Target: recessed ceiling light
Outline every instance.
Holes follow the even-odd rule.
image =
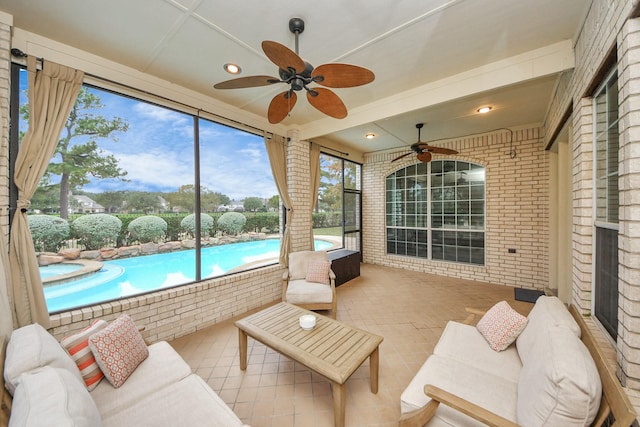
[[[241,69],[240,66],[237,65],[232,63],[225,63],[223,67],[225,70],[226,71],[231,74],[237,74],[241,73]]]
[[[491,106],[483,106],[485,107],[478,108],[477,111],[479,113],[484,114],[489,112],[493,109],[492,108]]]
[[[370,133],[366,133],[365,136],[366,139],[372,139],[376,137],[376,134],[372,132],[368,132]]]

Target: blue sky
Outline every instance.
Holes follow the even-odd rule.
[[[127,183],[114,179],[100,180],[92,178],[92,182],[84,187],[83,191],[96,192],[125,190],[134,191],[173,192],[183,185],[194,184],[194,121],[193,116],[104,91],[92,89],[99,96],[105,108],[92,112],[109,119],[118,116],[130,124],[128,131],[113,134],[117,141],[110,138],[98,139],[97,143],[102,151],[115,157],[120,168],[127,171]],[[262,136],[258,136],[209,121],[200,119],[200,151],[201,185],[213,191],[222,193],[237,201],[252,196],[267,198],[277,194]],[[21,86],[26,87],[26,71],[21,76]],[[26,103],[26,91],[22,101]]]

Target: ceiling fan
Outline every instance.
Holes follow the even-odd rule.
[[[295,34],[295,52],[281,44],[273,41],[262,41],[262,48],[267,57],[279,68],[279,78],[268,76],[250,76],[233,79],[214,84],[215,89],[232,89],[265,86],[278,83],[284,83],[289,85],[289,89],[276,95],[272,100],[268,109],[268,121],[273,124],[278,123],[286,117],[296,104],[297,98],[296,92],[304,89],[309,103],[318,110],[329,116],[340,119],[347,116],[347,110],[341,99],[332,91],[326,88],[308,86],[313,83],[332,88],[345,88],[363,85],[372,82],[375,77],[373,72],[365,68],[348,64],[332,63],[321,65],[315,68],[298,56],[298,35],[304,31],[304,21],[299,18],[292,18],[289,22],[289,30]]]
[[[431,146],[426,143],[421,142],[420,133],[421,129],[424,125],[423,123],[419,123],[415,125],[418,130],[418,141],[410,146],[411,150],[417,154],[417,159],[424,163],[429,163],[432,158],[432,153],[448,155],[458,154],[458,151],[451,149],[441,147]],[[394,159],[390,162],[393,162],[403,158],[413,153],[411,152],[400,155]]]

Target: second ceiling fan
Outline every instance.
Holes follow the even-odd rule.
[[[262,41],[262,48],[265,54],[273,63],[279,67],[279,78],[268,76],[248,76],[229,80],[215,84],[214,89],[233,89],[265,86],[278,83],[284,83],[289,85],[289,89],[276,95],[270,103],[268,110],[268,121],[273,124],[281,122],[286,117],[296,104],[297,98],[296,92],[304,89],[309,103],[318,110],[329,116],[340,119],[347,116],[347,109],[339,96],[326,87],[337,88],[345,88],[363,85],[372,82],[375,77],[373,72],[365,68],[348,64],[332,63],[321,65],[315,68],[298,56],[298,35],[304,31],[304,21],[299,18],[292,18],[289,22],[289,30],[295,34],[296,53],[276,41]],[[309,87],[313,82],[325,87]]]
[[[390,162],[393,162],[403,158],[415,152],[417,159],[424,163],[429,163],[432,159],[432,153],[447,155],[451,155],[458,154],[458,151],[451,149],[440,147],[433,146],[429,145],[425,142],[421,142],[420,133],[421,129],[424,125],[423,123],[419,123],[415,125],[418,130],[418,141],[414,143],[410,146],[412,152],[406,153],[395,158]]]

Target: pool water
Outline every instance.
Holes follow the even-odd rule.
[[[120,259],[103,262],[103,268],[99,271],[61,284],[45,287],[44,292],[49,312],[55,312],[149,292],[195,281],[195,250],[188,250]],[[280,246],[280,239],[268,239],[264,240],[239,243],[203,248],[201,252],[202,278],[209,278],[223,275],[231,270],[246,264],[272,261],[276,262],[279,256]],[[333,244],[322,240],[315,240],[315,250],[326,250]]]

